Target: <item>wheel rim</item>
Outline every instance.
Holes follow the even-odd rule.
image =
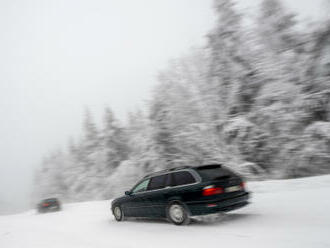
[[[121,209],[119,207],[115,207],[114,211],[115,217],[118,221],[119,220],[121,219],[122,212],[121,214]]]
[[[179,223],[183,222],[184,218],[184,210],[182,206],[175,204],[170,207],[169,212],[171,218],[174,222]]]

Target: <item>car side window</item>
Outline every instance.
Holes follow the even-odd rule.
[[[148,190],[152,190],[161,189],[166,187],[166,184],[168,180],[168,174],[164,174],[166,175],[162,175],[156,176],[151,178],[150,183],[148,187]]]
[[[175,186],[190,184],[197,182],[190,172],[186,171],[180,171],[178,172],[173,173],[173,180],[172,185]]]
[[[143,181],[136,186],[132,191],[132,193],[136,193],[146,191],[149,183],[150,179],[147,179]]]

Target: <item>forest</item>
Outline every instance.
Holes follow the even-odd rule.
[[[108,199],[118,196],[135,184],[144,174],[163,169],[184,165],[197,165],[211,163],[220,163],[231,168],[251,180],[281,179],[302,177],[330,173],[330,19],[325,19],[308,25],[297,21],[296,16],[278,0],[263,0],[258,9],[258,13],[252,18],[239,11],[234,0],[215,0],[213,4],[217,19],[206,35],[206,46],[188,50],[185,56],[170,60],[166,68],[158,73],[152,95],[145,108],[128,114],[128,121],[124,123],[117,118],[110,107],[104,109],[102,125],[97,124],[91,111],[86,109],[83,121],[83,132],[79,139],[70,140],[64,149],[57,149],[45,155],[36,172],[34,186],[34,198],[38,199],[50,196],[57,196],[67,202]]]

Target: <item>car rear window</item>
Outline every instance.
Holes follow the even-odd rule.
[[[203,181],[207,181],[218,180],[229,178],[236,175],[233,172],[226,168],[221,166],[222,165],[207,165],[209,166],[205,166],[197,167],[196,169],[199,174],[203,180]]]
[[[195,183],[196,181],[195,179],[190,172],[186,171],[179,171],[181,172],[177,172],[173,173],[173,179],[172,186],[177,186],[182,185]]]
[[[165,187],[168,175],[166,174],[164,175],[156,176],[151,178],[148,188],[148,190],[153,190],[160,189]]]

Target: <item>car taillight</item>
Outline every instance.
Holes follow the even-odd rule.
[[[48,203],[44,203],[43,206],[46,207],[50,205]]]
[[[204,187],[202,192],[203,196],[208,196],[218,194],[222,194],[224,192],[223,188],[219,187],[211,186],[206,186],[208,187]]]
[[[241,189],[245,189],[245,182],[242,181],[240,184]]]

